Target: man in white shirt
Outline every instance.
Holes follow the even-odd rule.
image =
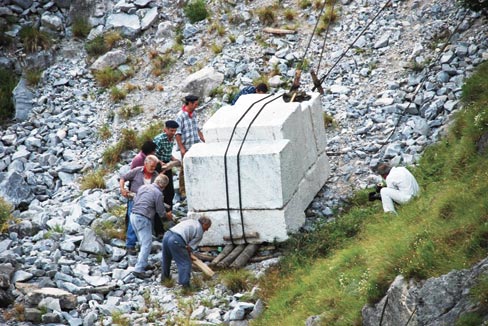
[[[414,176],[404,167],[392,167],[386,163],[382,163],[377,168],[377,172],[386,180],[386,187],[383,187],[380,191],[383,208],[385,212],[389,212],[396,213],[394,206],[394,202],[400,204],[406,203],[416,196],[417,196],[420,190],[417,182]]]

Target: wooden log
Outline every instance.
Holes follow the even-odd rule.
[[[250,258],[255,254],[258,249],[259,245],[257,244],[248,244],[238,257],[234,260],[230,266],[232,268],[241,268],[246,265]]]
[[[233,239],[234,240],[239,240],[243,239],[243,236],[241,235],[237,236],[233,236],[231,240],[231,237],[229,236],[225,236],[222,238],[226,241],[230,241]],[[259,236],[258,232],[251,232],[247,234],[245,234],[247,240],[248,239],[255,238],[259,238]]]
[[[278,257],[281,255],[278,253],[274,253],[274,254],[262,256],[257,256],[253,257],[248,261],[252,263],[262,262],[262,261]]]
[[[267,27],[262,30],[267,33],[282,35],[289,34],[294,34],[297,32],[294,30],[285,29],[277,28]]]
[[[211,265],[216,265],[229,254],[231,253],[235,246],[232,244],[230,244],[225,246],[221,253],[219,253],[211,263]]]
[[[191,253],[192,263],[192,264],[202,271],[202,272],[211,277],[216,273],[208,266],[194,255],[192,254]]]
[[[245,245],[238,245],[233,249],[231,253],[230,253],[221,261],[217,264],[218,267],[223,268],[228,267],[240,254],[244,249],[245,247]]]
[[[206,253],[194,253],[195,256],[201,260],[205,262],[205,261],[210,262],[214,260],[212,259],[216,258],[210,254]]]

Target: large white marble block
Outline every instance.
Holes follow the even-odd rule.
[[[287,240],[289,234],[298,230],[305,221],[304,211],[324,184],[330,174],[328,161],[325,151],[326,141],[321,104],[319,94],[314,93],[311,100],[304,102],[285,103],[279,95],[267,95],[255,94],[241,96],[235,105],[223,107],[213,115],[203,127],[206,143],[195,144],[185,156],[184,165],[189,215],[193,219],[205,214],[212,219],[213,224],[202,240],[202,245],[220,245],[230,242],[223,239],[224,236],[242,237],[243,225],[245,234],[258,234],[258,238],[247,238],[248,242],[256,243]],[[243,243],[241,239],[234,243]]]

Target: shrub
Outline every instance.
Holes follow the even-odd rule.
[[[105,122],[98,130],[98,135],[99,139],[104,140],[106,140],[112,136],[111,131],[109,125],[106,123]]]
[[[0,231],[3,233],[5,226],[6,228],[6,223],[11,216],[12,206],[1,197],[0,198]]]
[[[184,8],[184,12],[186,16],[190,21],[192,24],[203,20],[207,18],[209,14],[204,0],[190,0]]]
[[[275,13],[275,9],[271,6],[268,6],[258,9],[257,14],[259,18],[260,21],[265,25],[271,25],[275,22],[276,18]]]
[[[37,85],[39,82],[41,78],[42,74],[42,70],[35,68],[31,68],[33,69],[28,69],[24,72],[24,76],[26,80],[28,85],[33,86]]]
[[[109,87],[113,86],[122,80],[123,80],[123,75],[121,71],[117,69],[114,69],[110,67],[106,67],[105,69],[97,71],[94,74],[95,79],[99,84],[100,86],[105,87]]]
[[[72,30],[73,36],[80,38],[84,38],[83,39],[87,37],[91,29],[91,26],[86,17],[75,17],[73,20],[72,26]]]
[[[171,66],[175,61],[173,57],[170,53],[167,53],[163,55],[156,55],[151,59],[152,71],[153,75],[158,76],[160,76],[163,72],[167,72]]]
[[[116,43],[122,39],[122,37],[119,31],[110,31],[106,33],[105,33],[103,37],[104,43],[105,45],[109,50],[115,47]]]
[[[106,45],[104,41],[104,39],[102,35],[100,35],[96,37],[92,40],[85,43],[85,49],[88,55],[92,57],[97,57],[106,53],[109,49]]]
[[[305,9],[311,6],[312,4],[310,0],[299,0],[299,5],[300,9]]]
[[[22,41],[24,45],[25,52],[31,53],[36,51],[40,48],[45,50],[50,48],[52,41],[48,34],[37,29],[31,26],[24,26],[19,32],[19,36]]]
[[[14,71],[0,68],[0,121],[5,121],[13,116],[15,110],[13,101],[12,92],[18,82],[18,79]]]
[[[126,120],[138,115],[143,112],[143,110],[142,106],[138,105],[134,105],[136,106],[125,106],[120,109],[118,113],[120,117]]]
[[[102,169],[91,171],[82,176],[82,177],[80,181],[80,190],[95,189],[105,189],[106,187],[104,177],[106,174],[106,170]]]
[[[118,102],[126,98],[127,92],[122,89],[119,88],[115,86],[113,86],[110,90],[110,94],[111,98],[114,102]]]
[[[296,13],[293,9],[287,8],[284,13],[284,15],[285,19],[291,21],[295,19]]]
[[[215,43],[214,42],[211,46],[211,49],[214,54],[218,54],[222,52],[223,46],[219,44]]]
[[[249,286],[249,281],[253,279],[252,274],[247,270],[240,269],[242,270],[231,270],[221,274],[220,276],[222,284],[223,284],[231,291],[235,293],[244,291],[248,290]]]

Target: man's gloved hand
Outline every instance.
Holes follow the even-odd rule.
[[[381,200],[381,195],[379,193],[375,192],[370,192],[368,197],[369,201]]]
[[[382,183],[378,183],[377,185],[376,183],[376,193],[377,193],[379,194],[381,190],[384,186]]]

